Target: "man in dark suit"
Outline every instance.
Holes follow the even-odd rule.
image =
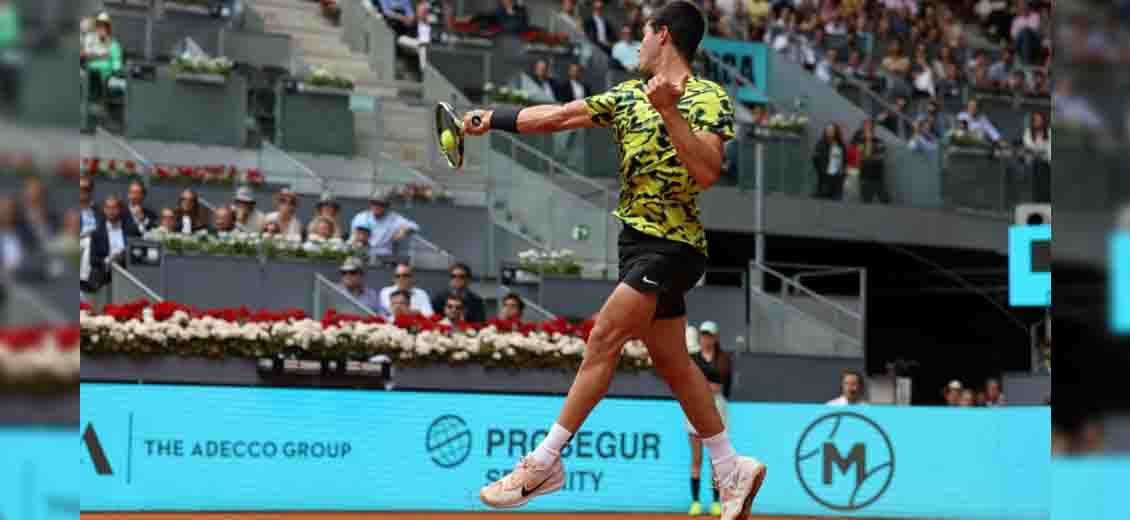
[[[129,184],[127,196],[127,202],[128,206],[124,216],[125,220],[131,220],[133,224],[139,231],[143,233],[158,226],[159,222],[159,218],[156,212],[145,205],[145,199],[147,195],[147,189],[141,181],[135,180]]]
[[[606,54],[610,54],[614,38],[612,23],[603,15],[603,10],[604,4],[603,0],[594,0],[592,7],[592,14],[584,20],[584,29],[589,39],[596,45],[604,50]]]
[[[482,298],[469,288],[472,278],[472,272],[466,264],[460,263],[454,263],[449,270],[451,277],[448,290],[442,291],[436,295],[432,302],[433,309],[442,314],[450,297],[463,301],[463,319],[468,322],[475,323],[481,323],[486,321],[485,305]]]
[[[127,245],[130,240],[141,237],[141,233],[134,223],[132,219],[124,218],[123,203],[121,199],[115,195],[109,195],[105,200],[103,207],[103,217],[99,222],[96,229],[91,237],[91,246],[90,260],[91,264],[90,291],[96,290],[107,283],[110,278],[110,266],[112,262],[124,266]]]
[[[569,66],[567,79],[557,85],[557,100],[562,103],[567,103],[573,101],[584,99],[592,94],[590,87],[586,84],[583,77],[584,70],[581,64],[574,63]]]

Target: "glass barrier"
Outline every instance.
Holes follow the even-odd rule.
[[[367,317],[377,316],[376,312],[361,303],[337,284],[331,281],[319,273],[315,273],[314,292],[313,296],[314,306],[314,318],[320,318],[325,315],[327,310],[332,309],[339,313]]]
[[[270,142],[264,141],[261,145],[258,155],[258,167],[268,182],[287,185],[295,192],[310,193],[321,193],[327,190],[327,182],[308,166],[290,155]]]
[[[942,155],[942,197],[944,205],[950,209],[998,214],[1009,214],[1016,204],[1035,200],[1035,179],[1034,170],[1021,155],[997,153],[988,149],[945,146]],[[1050,184],[1050,177],[1044,180]]]
[[[864,355],[863,347],[864,321],[863,315],[816,293],[777,271],[751,261],[750,338],[750,352],[799,355],[860,357]]]

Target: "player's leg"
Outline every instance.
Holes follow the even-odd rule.
[[[701,474],[702,459],[703,449],[701,440],[693,434],[688,435],[691,449],[691,477],[690,481],[691,489],[692,503],[689,512],[692,516],[701,514],[702,510],[700,502]]]
[[[619,362],[624,342],[633,337],[641,337],[644,328],[654,315],[657,298],[654,293],[644,293],[624,284],[619,284],[600,311],[587,342],[585,355],[557,421],[536,449],[521,460],[512,472],[502,479],[483,488],[480,494],[482,501],[491,507],[510,508],[522,506],[535,497],[558,491],[564,484],[564,470],[560,460],[560,451],[580,427],[596,405],[607,393]]]
[[[765,466],[755,459],[738,456],[729,438],[707,380],[689,356],[686,345],[685,331],[686,327],[685,306],[680,292],[676,296],[666,292],[657,303],[657,318],[652,324],[651,329],[643,338],[658,373],[667,383],[694,427],[699,433],[710,456],[714,482],[719,489],[722,508],[721,515],[722,520],[733,520],[748,515],[749,509],[765,477]]]

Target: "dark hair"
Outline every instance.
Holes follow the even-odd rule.
[[[705,19],[701,11],[693,4],[684,0],[677,0],[666,5],[657,11],[648,22],[654,30],[660,27],[668,27],[674,45],[679,54],[689,65],[693,64],[696,53],[705,32]]]
[[[392,292],[389,297],[390,302],[393,297],[402,296],[411,303],[411,296],[409,291],[399,289]]]
[[[131,188],[135,185],[139,186],[141,188],[143,195],[147,195],[148,190],[143,182],[139,180],[134,180],[130,182],[129,187]]]
[[[864,381],[864,379],[861,372],[859,370],[852,368],[847,368],[842,370],[841,375],[841,381],[845,377],[850,375],[856,377],[859,381],[861,385]]]
[[[503,303],[510,300],[514,300],[517,304],[521,312],[525,310],[525,304],[523,300],[517,293],[512,292],[505,295],[502,299]]]
[[[449,269],[449,273],[457,269],[461,269],[466,272],[468,280],[473,280],[473,273],[470,267],[466,264],[462,262],[455,262],[450,265]]]

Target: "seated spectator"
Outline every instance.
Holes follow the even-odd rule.
[[[1017,13],[1011,22],[1010,35],[1011,40],[1018,50],[1024,63],[1029,64],[1037,63],[1043,46],[1043,39],[1040,34],[1041,22],[1041,16],[1039,12],[1031,8],[1028,0],[1017,0]]]
[[[141,236],[141,232],[134,226],[132,220],[123,218],[123,202],[115,195],[110,195],[105,200],[103,207],[103,218],[92,236],[90,249],[91,269],[91,282],[95,290],[109,281],[110,263],[117,263],[124,266],[125,254],[128,241]]]
[[[947,66],[952,64],[956,66],[956,62],[952,47],[946,46],[942,46],[932,63],[933,70],[936,78],[941,78],[947,76]]]
[[[997,85],[1002,85],[1006,82],[1013,71],[1017,70],[1015,66],[1013,52],[1007,48],[1002,51],[1001,57],[988,68],[988,80]]]
[[[932,120],[928,117],[916,121],[913,127],[913,132],[908,144],[909,148],[914,151],[930,153],[937,151],[938,147],[938,136],[931,131],[932,126]]]
[[[561,32],[562,27],[556,24],[561,24],[566,27],[571,32],[577,31],[578,32],[582,30],[582,22],[581,18],[577,13],[576,3],[575,0],[562,0],[561,9],[551,21],[550,30],[554,32]]]
[[[966,389],[961,390],[958,405],[960,407],[976,407],[976,397],[975,392],[971,389]]]
[[[540,59],[534,63],[532,70],[531,75],[522,75],[519,88],[532,100],[539,103],[558,103],[557,94],[557,88],[556,84],[549,74],[548,64],[545,59]]]
[[[307,230],[308,235],[312,234],[318,222],[318,217],[322,217],[329,222],[330,226],[329,234],[324,236],[327,239],[343,235],[339,230],[338,217],[340,206],[331,192],[323,193],[315,208],[315,218],[312,218]]]
[[[826,83],[832,83],[835,78],[834,72],[837,68],[836,58],[838,53],[833,49],[827,49],[821,61],[817,65],[814,73],[817,78]]]
[[[848,27],[843,15],[838,12],[824,23],[824,32],[828,35],[842,36],[848,34]]]
[[[863,399],[863,378],[861,373],[854,369],[846,369],[842,371],[841,380],[841,392],[839,396],[827,402],[826,405],[831,406],[867,405],[867,401]]]
[[[926,102],[924,111],[918,114],[915,118],[915,124],[924,119],[929,119],[928,123],[925,129],[929,135],[936,139],[946,134],[945,122],[941,116],[939,104],[937,100],[931,99]]]
[[[871,119],[866,119],[851,141],[858,154],[860,165],[860,195],[862,203],[870,203],[873,199],[882,204],[889,204],[889,197],[886,190],[885,181],[886,147],[882,140],[875,135],[875,121]]]
[[[499,312],[499,318],[503,320],[522,321],[525,307],[525,303],[519,295],[515,293],[509,293],[503,298]]]
[[[929,61],[925,44],[919,44],[916,48],[914,62],[911,68],[911,76],[913,89],[913,93],[918,97],[923,97],[932,98],[936,97],[936,87],[933,74],[933,69]]]
[[[414,222],[402,216],[397,212],[388,210],[389,203],[386,195],[380,192],[375,192],[369,197],[370,211],[360,213],[353,218],[351,225],[355,230],[360,226],[367,228],[370,234],[369,245],[369,253],[370,259],[392,256],[396,254],[395,247],[413,233],[419,231],[419,226]]]
[[[213,211],[213,222],[212,229],[213,233],[230,233],[236,231],[233,212],[231,208],[224,206],[220,206]]]
[[[984,405],[991,407],[999,407],[1005,405],[1005,399],[1001,389],[1001,381],[995,378],[988,378],[985,384],[985,394]]]
[[[610,53],[613,40],[613,27],[610,20],[606,18],[603,11],[604,7],[604,0],[593,0],[591,14],[584,19],[584,30],[589,39],[596,45],[605,51],[605,53]]]
[[[969,131],[976,135],[981,137],[992,143],[999,143],[1001,140],[1001,135],[985,114],[979,112],[979,102],[972,98],[967,104],[966,110],[958,114],[957,118],[959,122],[964,122],[968,124]]]
[[[90,235],[97,226],[98,222],[102,217],[99,209],[94,206],[93,192],[94,190],[94,179],[88,175],[82,175],[79,180],[79,206],[82,224],[81,231],[81,236],[85,237]]]
[[[411,308],[409,303],[410,299],[410,292],[401,290],[395,290],[390,294],[389,299],[390,303],[388,311],[382,315],[387,319],[394,320],[400,316],[409,316],[417,313]]]
[[[380,0],[374,2],[375,6],[379,8],[386,22],[393,31],[399,36],[403,36],[416,37],[416,29],[415,8],[411,0]]]
[[[48,205],[42,180],[35,176],[29,176],[25,178],[22,200],[22,213],[19,220],[19,224],[26,234],[40,244],[46,243],[54,237],[59,224],[59,217]]]
[[[445,298],[443,307],[444,318],[442,322],[449,325],[453,325],[465,321],[464,317],[465,313],[465,305],[462,299],[455,295],[450,295]]]
[[[899,132],[900,121],[902,119],[898,116],[904,116],[909,102],[905,95],[896,97],[892,106],[875,116],[875,122],[897,135]]]
[[[585,81],[583,76],[584,70],[582,65],[578,63],[571,63],[568,68],[568,79],[560,84],[558,89],[557,98],[561,103],[566,103],[577,100],[582,100],[590,95],[592,91]]]
[[[1035,97],[1046,97],[1050,96],[1050,88],[1047,74],[1041,69],[1037,69],[1032,72],[1032,76],[1028,91],[1028,95]]]
[[[334,226],[333,221],[323,215],[318,215],[312,220],[307,232],[308,240],[315,241],[328,241],[334,238],[338,238],[334,231]]]
[[[283,233],[282,228],[278,220],[271,220],[269,219],[264,221],[263,227],[261,233],[266,236],[273,237],[280,237],[287,238]]]
[[[339,270],[341,274],[340,287],[353,297],[361,304],[375,313],[380,313],[382,309],[380,296],[377,291],[366,286],[364,276],[364,264],[359,258],[349,257],[344,261]]]
[[[945,402],[947,406],[957,406],[960,404],[963,387],[962,383],[957,380],[952,380],[944,387],[943,392]]]
[[[1009,94],[1019,96],[1023,96],[1027,94],[1029,90],[1024,74],[1021,70],[1013,70],[1001,86],[1001,90]]]
[[[395,291],[407,291],[410,296],[410,308],[428,318],[433,315],[433,310],[429,296],[426,291],[415,286],[414,272],[412,267],[405,263],[401,263],[396,266],[394,273],[394,284],[383,288],[380,292],[380,302],[386,314],[391,313],[389,296]]]
[[[935,82],[935,89],[939,97],[952,98],[959,98],[962,94],[962,80],[956,63],[949,63],[944,66],[944,72],[940,79]]]
[[[624,25],[620,31],[619,39],[612,49],[612,56],[626,71],[633,71],[637,69],[639,65],[639,58],[640,42],[635,40],[633,31],[631,25]]]
[[[235,212],[235,224],[238,231],[252,233],[257,233],[262,232],[264,216],[261,212],[256,210],[256,201],[250,188],[246,187],[239,188],[235,197],[233,205]]]
[[[449,297],[455,297],[459,299],[464,307],[465,320],[474,323],[486,322],[485,306],[482,298],[469,288],[473,279],[471,269],[464,263],[454,263],[449,270],[450,276],[449,288],[436,296],[433,300],[432,305],[433,309],[442,308]]]
[[[98,99],[102,97],[107,80],[122,69],[122,50],[118,41],[113,37],[110,16],[106,13],[101,13],[95,21],[97,38],[95,43],[89,50],[83,49],[80,59],[84,62],[89,78],[89,91],[91,99]]]
[[[210,218],[209,211],[199,202],[199,198],[195,191],[188,189],[184,189],[179,198],[177,212],[178,231],[186,234],[190,234],[207,229]]]
[[[147,190],[143,182],[139,180],[134,180],[129,185],[127,193],[127,208],[126,217],[132,220],[135,227],[144,233],[147,230],[157,226],[158,222],[158,216],[153,210],[145,206],[145,201],[147,194]]]
[[[182,231],[178,226],[177,215],[176,211],[170,208],[164,208],[160,211],[158,228],[167,233],[178,233]]]
[[[905,92],[907,90],[905,83],[910,71],[911,63],[908,57],[904,54],[901,42],[897,40],[890,44],[887,55],[881,62],[881,67],[889,81],[888,90],[893,91]]]
[[[369,248],[371,233],[370,229],[366,225],[355,226],[348,242],[358,248],[362,248],[367,251]]]
[[[288,237],[302,237],[303,228],[300,220],[297,215],[298,198],[294,192],[284,188],[275,197],[275,201],[276,211],[266,215],[265,220],[267,222],[275,221],[279,226],[281,233]]]

